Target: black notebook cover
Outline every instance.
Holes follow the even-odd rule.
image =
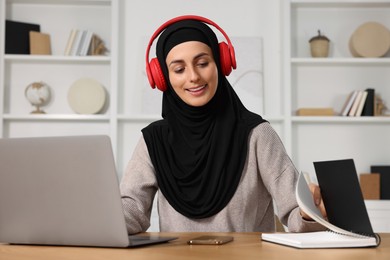
[[[385,165],[381,166],[377,165],[373,165],[372,167],[371,165],[371,172],[374,173],[379,173],[380,175],[380,199],[386,199],[386,200],[390,199],[390,165]]]
[[[326,209],[329,222],[334,225],[351,232],[373,236],[374,234],[369,218],[360,187],[356,170],[353,159],[347,159],[343,160],[328,161],[318,162],[314,162],[314,165],[318,181],[321,191],[322,198]]]
[[[5,47],[5,54],[30,54],[30,50],[29,31],[35,31],[40,32],[40,25],[36,24],[27,23],[14,21],[6,20]]]

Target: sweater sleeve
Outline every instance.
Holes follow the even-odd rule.
[[[154,169],[149,156],[146,144],[143,138],[141,138],[138,143],[135,149],[132,157],[128,163],[120,184],[120,188],[125,219],[128,233],[131,234],[135,234],[140,232],[144,232],[150,227],[150,220],[153,203],[153,200],[157,190],[157,183],[154,172]]]
[[[257,153],[258,168],[265,186],[267,188],[273,199],[277,214],[282,224],[288,227],[288,232],[302,232],[322,230],[324,229],[321,225],[313,221],[306,221],[301,217],[300,212],[295,196],[295,188],[298,176],[298,172],[293,164],[284,147],[279,137],[272,127],[268,123],[264,123],[262,127],[256,129],[257,143],[256,149]]]

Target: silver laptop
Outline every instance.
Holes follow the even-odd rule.
[[[128,236],[120,196],[119,186],[110,138],[106,136],[68,136],[60,137],[18,138],[0,139],[0,243],[52,245],[86,246],[107,247],[129,247],[164,242],[174,239],[173,237],[154,237]]]

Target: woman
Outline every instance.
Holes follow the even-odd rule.
[[[277,207],[278,215],[282,223],[288,227],[289,231],[298,232],[321,229],[317,223],[303,219],[295,199],[294,190],[298,174],[279,138],[268,122],[261,117],[247,110],[243,105],[226,78],[230,72],[226,65],[235,68],[234,51],[230,50],[226,55],[226,43],[218,43],[216,35],[206,23],[214,25],[227,37],[220,28],[209,20],[199,17],[190,16],[177,18],[165,24],[155,34],[160,34],[156,47],[157,59],[152,60],[148,66],[161,71],[148,72],[150,81],[163,91],[162,120],[153,123],[142,130],[143,136],[139,142],[129,163],[121,182],[122,199],[128,231],[131,234],[146,231],[150,224],[150,217],[154,196],[158,191],[158,206],[160,230],[168,232],[185,231],[239,231],[243,232],[254,231],[270,232],[275,230],[273,200]]]

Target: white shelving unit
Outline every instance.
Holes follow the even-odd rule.
[[[374,58],[356,58],[351,55],[348,45],[350,36],[359,25],[369,21],[377,21],[390,28],[390,1],[386,0],[374,1],[352,0],[337,1],[331,0],[293,0],[284,2],[284,45],[284,63],[285,113],[287,124],[286,128],[291,129],[287,144],[294,161],[299,169],[313,171],[312,161],[349,157],[355,158],[358,172],[368,172],[370,165],[388,163],[387,155],[389,152],[390,138],[387,133],[390,128],[390,117],[364,117],[356,118],[335,116],[331,117],[300,117],[295,115],[296,109],[304,107],[332,107],[339,113],[349,93],[353,90],[358,89],[375,88],[376,92],[381,95],[385,102],[390,102],[390,93],[388,85],[390,81],[390,57]],[[330,53],[329,58],[311,58],[310,53],[309,39],[317,34],[318,29],[331,40]]]
[[[386,0],[373,1],[357,0],[292,0],[284,2],[283,12],[284,22],[283,41],[285,104],[286,138],[289,151],[295,164],[299,170],[307,171],[315,178],[313,161],[353,158],[357,169],[358,173],[369,173],[371,165],[390,164],[389,158],[390,148],[390,117],[348,117],[334,116],[330,117],[302,116],[296,116],[296,109],[306,107],[333,107],[336,112],[340,112],[345,101],[351,91],[358,89],[374,88],[377,94],[381,95],[382,99],[389,104],[390,100],[390,57],[372,58],[357,58],[352,56],[348,48],[349,39],[356,28],[365,22],[374,21],[381,23],[390,29],[390,1]],[[388,207],[388,201],[367,201],[368,209],[375,231],[382,232],[390,232],[390,226],[382,221],[390,214]],[[309,40],[317,34],[318,29],[331,40],[329,58],[311,58]]]
[[[110,136],[113,142],[114,151],[117,151],[117,140],[116,136],[117,126],[116,113],[118,78],[118,15],[119,9],[117,0],[76,0],[72,1],[58,0],[49,1],[45,0],[0,0],[0,89],[1,93],[0,108],[0,137],[50,136],[61,135],[104,134]],[[5,20],[9,20],[39,24],[41,32],[50,34],[52,55],[25,55],[5,54]],[[101,114],[91,115],[81,115],[73,112],[67,101],[67,92],[72,83],[82,77],[88,77],[96,79],[103,85],[108,95],[106,105]],[[89,29],[102,38],[109,51],[107,56],[63,56],[65,48],[71,29]],[[29,83],[43,81],[49,85],[51,92],[51,100],[49,104],[42,108],[47,114],[30,114],[33,108],[24,96],[24,90]],[[84,17],[88,13],[88,20]]]

